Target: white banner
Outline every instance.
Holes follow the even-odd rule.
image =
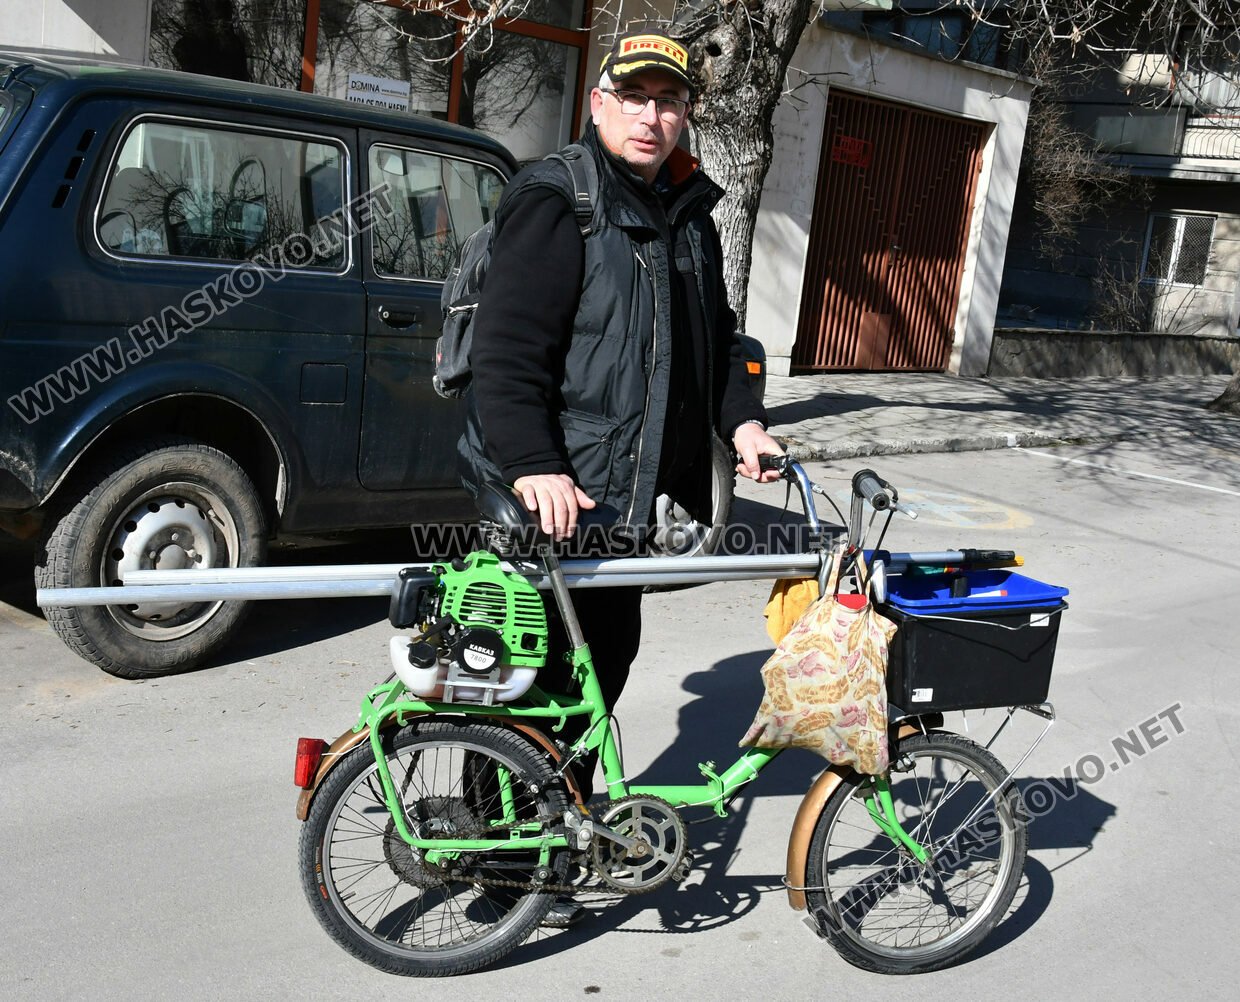
[[[408,81],[376,77],[364,74],[350,73],[348,79],[345,99],[351,102],[379,108],[408,111],[410,106],[410,97],[411,87]]]

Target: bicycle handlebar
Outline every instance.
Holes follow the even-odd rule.
[[[899,504],[897,490],[871,469],[863,469],[856,472],[852,479],[853,504],[849,519],[849,547],[854,548],[861,546],[861,503],[869,503],[875,512],[900,511],[914,519],[917,513]],[[777,471],[783,480],[796,485],[801,496],[807,520],[812,530],[820,531],[821,527],[812,493],[826,494],[822,488],[810,481],[803,468],[787,455],[778,456],[760,455],[759,467],[762,472]]]
[[[852,481],[853,494],[868,502],[877,511],[883,511],[891,508],[898,498],[898,494],[891,485],[881,480],[875,472],[869,469],[863,469],[854,474]]]

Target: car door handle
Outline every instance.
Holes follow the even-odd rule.
[[[416,308],[411,310],[395,310],[380,306],[378,311],[379,317],[387,326],[401,330],[408,330],[421,323],[421,310]]]

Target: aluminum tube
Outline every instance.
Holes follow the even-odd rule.
[[[367,597],[390,597],[397,584],[394,576],[368,580],[270,582],[266,581],[205,584],[137,585],[103,588],[37,589],[35,602],[41,607],[67,607],[132,604],[155,602],[197,602]],[[814,569],[791,570],[755,568],[723,573],[691,570],[646,574],[611,574],[565,575],[570,589],[628,586],[700,585],[718,582],[814,576]],[[530,575],[531,582],[541,590],[549,590],[550,582],[546,574]]]
[[[395,564],[333,565],[196,569],[166,571],[152,570],[131,571],[124,576],[125,585],[141,586],[267,582],[371,580],[388,575],[394,578],[404,568],[429,572],[430,563],[399,563]],[[791,554],[746,555],[708,557],[647,557],[604,560],[566,560],[561,563],[566,575],[644,575],[688,571],[696,575],[718,572],[769,570],[778,574],[817,570],[818,558],[815,554],[795,553]],[[505,569],[514,570],[510,563],[505,563]]]
[[[144,587],[171,585],[245,584],[263,582],[340,582],[394,578],[406,568],[429,573],[432,564],[396,563],[391,564],[335,565],[310,565],[283,567],[216,568],[173,570],[136,570],[124,574],[124,585]]]
[[[407,567],[426,568],[430,565],[382,564],[281,568],[256,568],[133,572],[126,577],[132,581],[159,581],[165,583],[131,584],[116,588],[38,589],[36,599],[39,607],[66,607],[186,601],[193,602],[391,596],[398,571]],[[610,561],[573,561],[564,563],[569,588],[628,586],[702,585],[716,582],[814,576],[819,559],[810,553],[785,555],[694,558],[628,558]],[[911,563],[953,563],[962,557],[957,551],[943,551],[934,553],[892,553],[888,569],[894,573]],[[538,588],[550,587],[544,574],[528,574]],[[271,580],[263,575],[287,572],[291,578]]]
[[[394,578],[385,577],[381,579],[337,582],[258,582],[235,584],[132,586],[87,588],[43,589],[36,590],[36,603],[41,607],[63,607],[138,604],[156,602],[200,602],[382,596],[390,598],[395,582]]]

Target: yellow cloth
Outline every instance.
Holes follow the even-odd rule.
[[[774,583],[764,614],[767,619],[767,631],[773,643],[778,645],[795,622],[799,620],[809,607],[819,596],[818,581],[814,578],[780,579]]]

